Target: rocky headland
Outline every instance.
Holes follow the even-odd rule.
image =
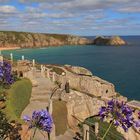
[[[94,40],[94,44],[97,45],[107,45],[112,46],[119,45],[117,46],[125,45],[128,43],[121,38],[122,37],[116,36],[108,37],[104,37],[100,36],[102,37],[96,37]]]
[[[71,35],[57,34],[52,34],[38,33],[22,32],[4,31],[0,31],[0,49],[5,48],[5,49],[22,48],[33,48],[46,47],[55,46],[72,45],[109,45],[125,45],[126,43],[124,40],[117,36],[118,37],[108,37],[110,38],[102,37],[98,37],[94,39],[90,39],[78,36]]]
[[[54,46],[71,45],[78,45],[91,44],[92,42],[92,40],[91,40],[77,36],[70,35],[54,34],[46,34],[38,33],[20,32],[12,32],[8,31],[10,32],[0,32],[0,48],[18,48],[16,47],[23,48],[32,48],[43,47]]]

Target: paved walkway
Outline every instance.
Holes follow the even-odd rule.
[[[75,136],[74,132],[70,129],[68,129],[65,133],[64,135],[60,135],[56,137],[56,140],[73,140],[74,135]]]
[[[22,116],[27,114],[27,115],[31,116],[31,115],[34,110],[45,109],[48,105],[48,100],[53,90],[56,86],[53,82],[46,78],[42,77],[40,72],[29,72],[28,74],[27,72],[27,77],[32,81],[33,85],[30,101],[30,102],[23,112],[22,111]],[[33,78],[32,76],[33,74]]]
[[[43,77],[39,71],[37,72],[36,70],[32,70],[27,73],[26,72],[26,77],[30,79],[32,82],[33,88],[32,86],[32,91],[31,95],[30,102],[23,112],[22,113],[21,117],[23,118],[24,115],[32,116],[32,112],[35,110],[46,109],[46,108],[48,105],[49,98],[53,90],[57,85],[56,85],[51,81],[47,78]],[[46,140],[47,138],[47,136],[44,132],[42,136],[42,134],[43,133],[38,131],[35,137],[35,140]]]
[[[44,77],[40,72],[35,70],[32,70],[27,73],[26,72],[26,77],[30,79],[32,82],[33,88],[32,86],[32,91],[31,95],[30,102],[23,112],[22,113],[21,117],[23,118],[24,114],[25,115],[31,116],[33,111],[35,110],[46,109],[46,108],[48,105],[49,98],[53,90],[54,89],[58,86],[52,82],[52,81],[47,78]],[[55,125],[53,129],[54,131],[50,134],[52,135],[51,140],[73,140],[74,133],[70,130],[66,131],[64,135],[61,135],[55,138]],[[44,133],[43,133],[38,131],[35,137],[35,140],[47,140],[47,135]]]

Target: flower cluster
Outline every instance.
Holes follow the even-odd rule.
[[[108,102],[107,107],[104,106],[103,108],[102,106],[99,112],[99,114],[102,120],[106,119],[104,118],[108,118],[112,119],[110,121],[114,123],[115,126],[121,126],[125,132],[127,132],[129,128],[133,126],[140,127],[140,121],[138,120],[135,120],[133,116],[134,110],[130,108],[125,104],[127,103],[117,101],[112,99],[112,100]],[[139,115],[139,119],[140,119],[140,110],[138,114]]]
[[[8,85],[12,84],[14,81],[14,79],[12,73],[12,69],[11,64],[7,63],[9,62],[3,61],[5,62],[0,62],[0,84],[3,85],[1,84],[6,85],[4,84]]]
[[[24,121],[28,123],[30,129],[33,128],[38,128],[40,130],[45,131],[49,133],[51,132],[52,128],[53,121],[51,116],[47,110],[40,110],[38,111],[34,111],[32,115],[32,118],[28,117],[30,116],[25,116],[23,117]]]

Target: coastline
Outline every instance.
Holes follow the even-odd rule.
[[[7,47],[9,48],[5,47],[0,47],[0,51],[7,50],[11,50],[20,49],[20,47]]]

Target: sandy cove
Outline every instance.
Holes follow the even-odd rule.
[[[11,50],[20,49],[20,47],[0,47],[0,51],[5,50]]]

